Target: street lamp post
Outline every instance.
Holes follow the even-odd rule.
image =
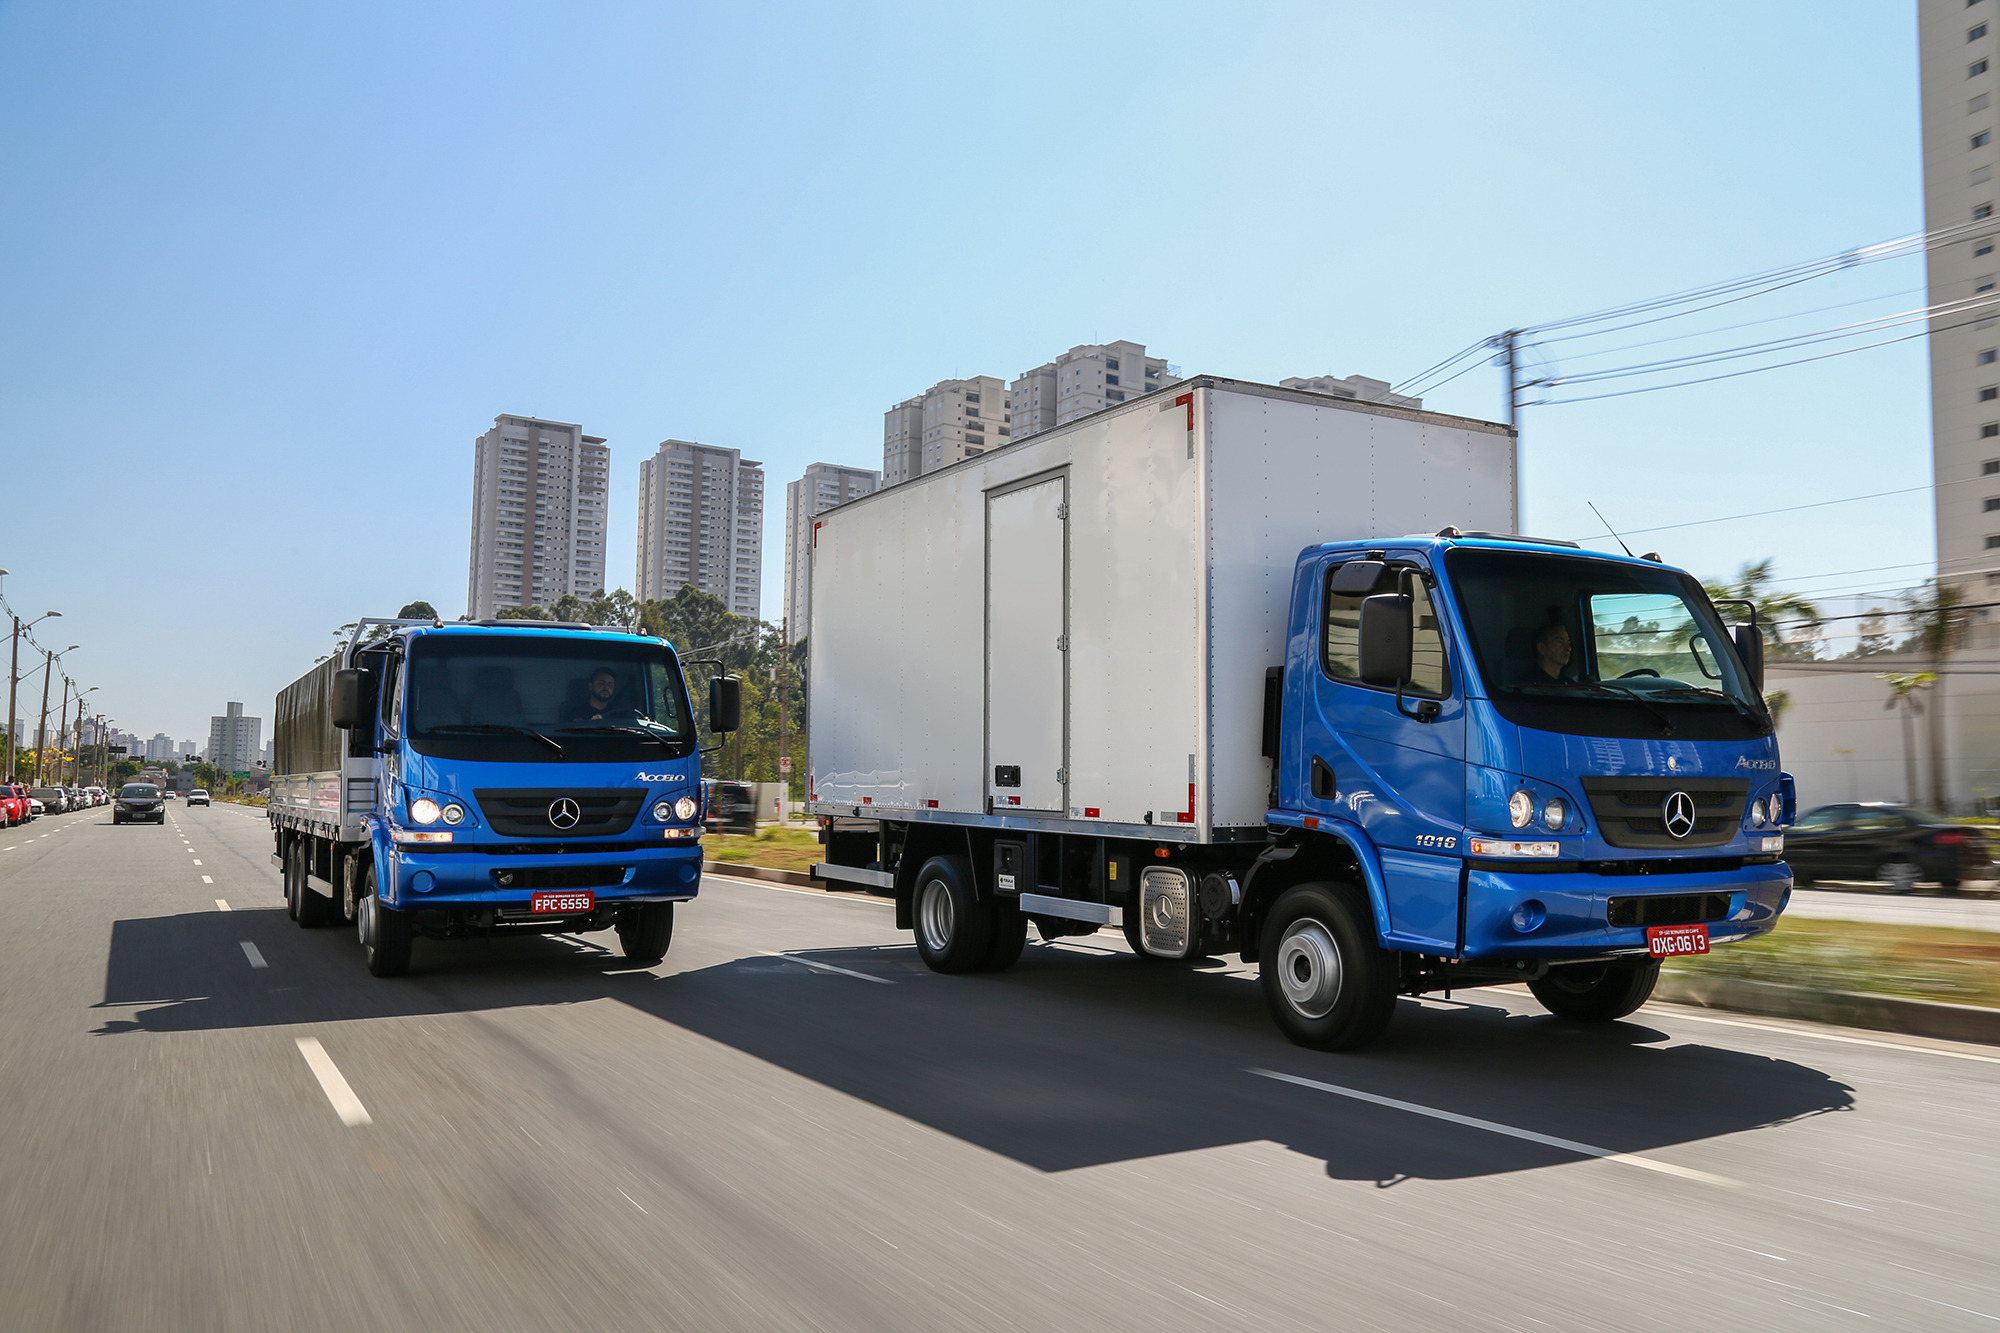
[[[70,645],[59,653],[53,650],[46,650],[44,686],[37,732],[37,756],[35,768],[35,783],[39,786],[43,781],[46,767],[47,735],[47,707],[50,681],[54,674],[53,662],[67,652],[75,649],[79,645]]]
[[[15,775],[16,734],[18,671],[18,648],[22,632],[45,619],[60,616],[61,612],[51,611],[24,626],[18,616],[12,617],[13,622],[8,703],[6,759],[4,770],[0,770],[0,779],[11,782]]]

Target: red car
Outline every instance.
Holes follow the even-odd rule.
[[[12,827],[29,822],[32,816],[27,787],[19,784],[0,784],[0,816],[4,816],[4,827]]]

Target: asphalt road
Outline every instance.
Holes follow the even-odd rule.
[[[1030,950],[1013,972],[965,979],[928,975],[879,902],[709,878],[661,967],[627,969],[609,936],[419,945],[411,977],[370,979],[347,930],[302,931],[285,919],[263,819],[250,810],[175,807],[168,827],[111,827],[105,810],[50,818],[0,838],[0,1327],[40,1330],[264,1330],[1631,1329],[1992,1329],[2000,1318],[2000,1051],[1651,1008],[1608,1029],[1565,1025],[1508,990],[1405,1005],[1386,1041],[1358,1056],[1310,1054],[1274,1034],[1246,970],[1144,964],[1107,935]]]

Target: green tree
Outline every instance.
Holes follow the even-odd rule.
[[[527,606],[503,609],[497,612],[495,619],[514,619],[546,621],[556,618],[538,606]]]
[[[1934,684],[1928,719],[1929,760],[1929,791],[1931,808],[1942,814],[1950,811],[1945,774],[1942,692],[1945,663],[1964,640],[1969,621],[1962,586],[1930,579],[1900,596],[1902,615],[1911,632],[1904,648],[1921,654],[1930,664],[1929,674]]]
[[[1884,673],[1875,677],[1889,685],[1891,693],[1884,707],[1899,710],[1902,721],[1906,778],[1906,799],[1913,805],[1918,801],[1915,746],[1912,728],[1912,715],[1922,715],[1925,710],[1917,692],[1936,685],[1937,677],[1931,672],[1912,673]],[[1934,717],[1940,711],[1933,706],[1931,712]]]
[[[1818,605],[1802,595],[1777,588],[1772,571],[1773,557],[1742,565],[1733,581],[1704,581],[1704,588],[1712,601],[1741,601],[1751,603],[1766,643],[1767,656],[1776,659],[1811,660],[1818,655],[1823,627]]]
[[[397,612],[396,619],[427,619],[435,621],[440,617],[431,604],[426,601],[419,600],[407,604]]]
[[[127,758],[118,760],[113,763],[110,770],[110,783],[115,786],[120,785],[137,777],[143,767],[136,761]]]

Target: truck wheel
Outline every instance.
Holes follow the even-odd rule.
[[[302,839],[295,839],[287,853],[287,872],[288,912],[301,928],[314,929],[333,924],[335,913],[334,905],[313,890],[308,883],[306,845]]]
[[[996,972],[1009,969],[1018,961],[1024,949],[1027,936],[1028,919],[1012,901],[997,900],[987,904],[992,924],[992,938],[986,957],[979,970]]]
[[[914,897],[915,938],[920,958],[934,972],[953,974],[980,970],[986,963],[993,945],[993,913],[974,894],[969,868],[963,858],[943,856],[930,858],[918,873]]]
[[[298,877],[301,859],[297,856],[297,839],[286,846],[281,873],[283,893],[286,904],[288,918],[295,922],[299,921],[300,905],[298,894]]]
[[[1350,884],[1331,882],[1298,885],[1281,894],[1266,917],[1261,934],[1259,978],[1267,1005],[1279,1029],[1297,1045],[1327,1051],[1356,1049],[1379,1036],[1395,1013],[1398,973],[1395,957],[1376,942],[1372,913],[1363,890]]]
[[[368,971],[376,977],[402,976],[409,967],[413,939],[406,914],[387,907],[376,896],[375,872],[371,864],[365,873],[363,889],[365,895],[359,903],[358,928]]]
[[[1545,976],[1527,983],[1532,994],[1552,1014],[1577,1021],[1609,1022],[1629,1015],[1644,1004],[1654,990],[1660,971],[1659,960],[1556,967]]]
[[[641,904],[622,915],[615,927],[624,957],[634,962],[649,965],[660,962],[668,950],[672,935],[674,903],[668,902]]]

